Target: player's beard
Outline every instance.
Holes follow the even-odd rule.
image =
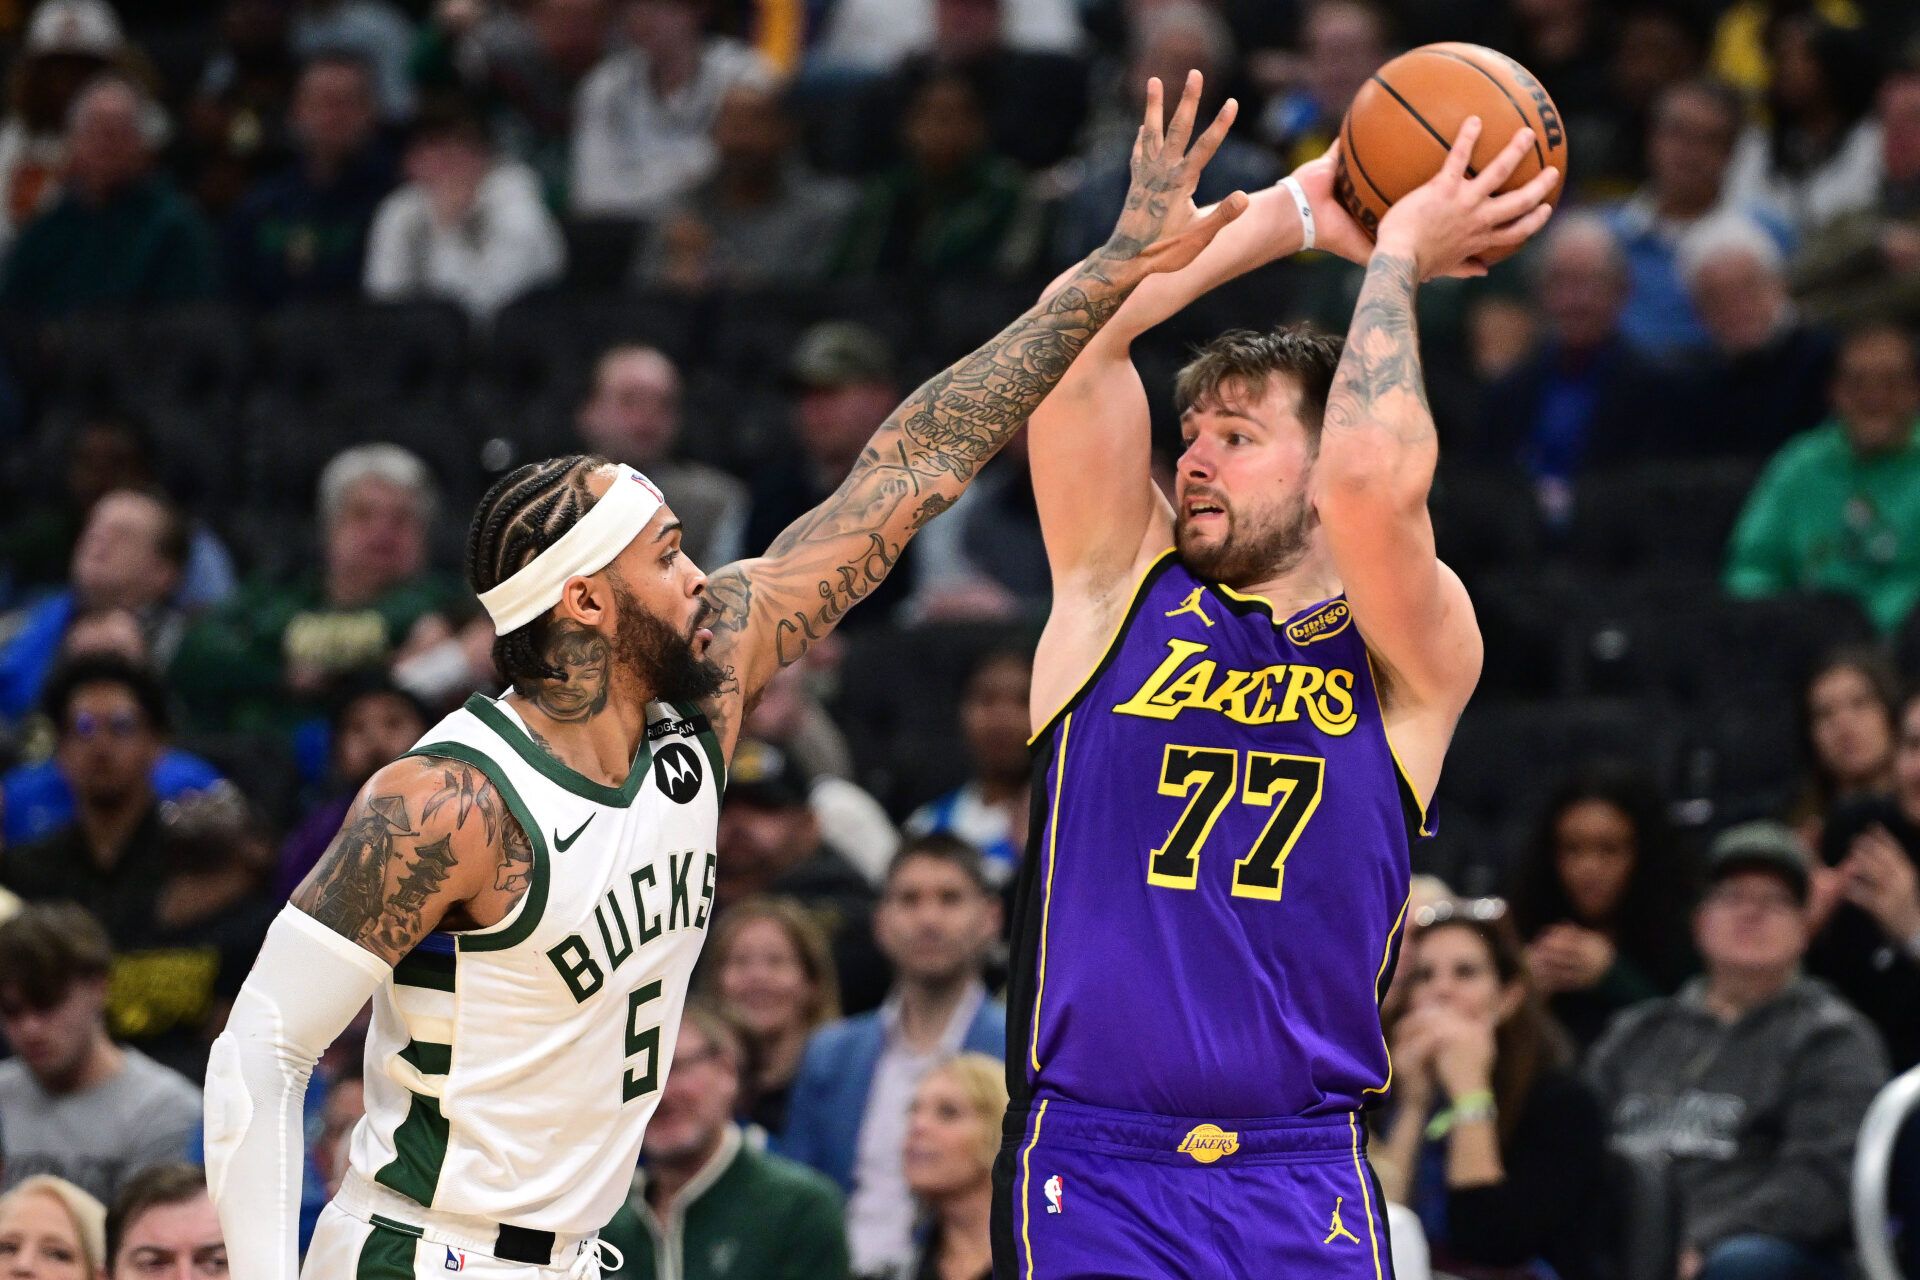
[[[667,702],[693,702],[716,696],[725,681],[725,673],[716,663],[695,653],[692,633],[702,625],[711,611],[704,603],[684,636],[666,619],[646,608],[617,580],[611,586],[621,614],[613,639],[613,658],[620,668],[650,691],[653,700]]]
[[[1182,562],[1198,576],[1236,588],[1254,585],[1290,570],[1306,556],[1316,516],[1303,490],[1265,513],[1243,516],[1233,508],[1225,508],[1228,534],[1216,543],[1204,544],[1193,538],[1190,520],[1183,515],[1176,523],[1176,543]]]

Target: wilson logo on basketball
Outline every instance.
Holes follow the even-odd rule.
[[[1239,1149],[1238,1132],[1224,1131],[1211,1123],[1198,1125],[1186,1135],[1177,1149],[1181,1153],[1189,1154],[1197,1163],[1210,1164],[1223,1157],[1232,1155]]]
[[[1350,608],[1346,602],[1340,601],[1329,605],[1309,617],[1287,627],[1287,635],[1294,644],[1303,646],[1339,633],[1345,629],[1350,620]]]

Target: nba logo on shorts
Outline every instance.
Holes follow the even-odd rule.
[[[464,1253],[448,1247],[446,1251],[446,1257],[443,1264],[444,1269],[451,1272],[457,1272],[464,1271],[466,1259]]]
[[[1047,1213],[1052,1214],[1062,1213],[1063,1182],[1061,1177],[1057,1174],[1048,1178],[1043,1185],[1043,1190],[1048,1202]]]

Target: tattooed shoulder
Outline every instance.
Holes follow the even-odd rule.
[[[473,765],[449,759],[409,757],[380,770],[357,798],[338,836],[292,898],[292,904],[389,963],[397,961],[484,884],[498,891],[524,891],[533,863],[530,841],[487,776]],[[479,879],[483,866],[492,872],[484,881]]]

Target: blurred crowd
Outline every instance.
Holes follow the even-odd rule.
[[[1209,100],[1243,104],[1199,197],[1263,188],[1326,149],[1356,88],[1397,50],[1444,38],[1492,44],[1539,74],[1569,128],[1568,198],[1543,237],[1485,279],[1424,288],[1419,321],[1444,460],[1432,504],[1441,555],[1469,582],[1488,641],[1487,675],[1450,754],[1383,1017],[1396,1075],[1372,1141],[1402,1271],[1509,1280],[1830,1280],[1848,1268],[1848,1161],[1866,1104],[1920,1045],[1920,401],[1920,16],[1902,0],[148,0],[0,0],[7,87],[0,141],[0,1005],[0,1274],[70,1278],[225,1274],[196,1158],[205,1054],[276,910],[328,846],[360,784],[472,691],[500,684],[458,558],[470,505],[491,477],[534,456],[588,450],[645,470],[668,494],[702,568],[755,552],[837,485],[911,385],[995,331],[1112,226],[1145,80],[1204,70]],[[1029,846],[1028,657],[1049,596],[1038,521],[1018,439],[828,643],[785,672],[754,713],[728,779],[713,933],[628,1207],[608,1230],[630,1277],[980,1277],[988,1272],[989,1169],[1001,1142],[1005,889]],[[1351,265],[1309,253],[1230,284],[1135,345],[1169,474],[1178,439],[1167,390],[1190,345],[1229,327],[1306,321],[1344,332],[1359,279]],[[359,1048],[343,1041],[309,1091],[309,1228],[360,1108]]]

